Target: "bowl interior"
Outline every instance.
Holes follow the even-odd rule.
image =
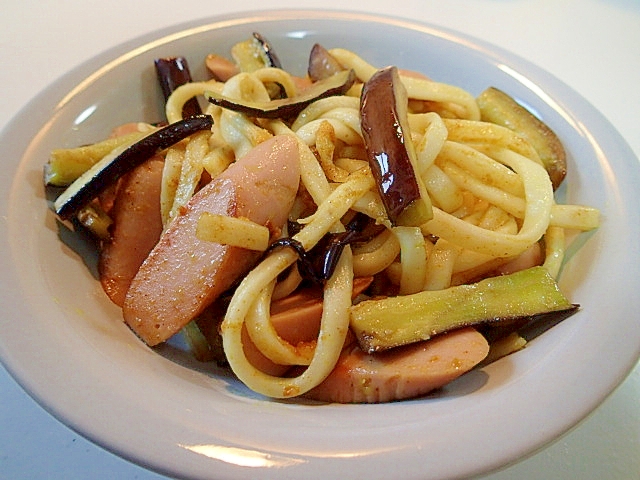
[[[532,451],[567,430],[589,412],[620,382],[638,357],[639,342],[630,336],[621,339],[619,332],[633,331],[638,277],[623,274],[638,271],[638,215],[628,202],[638,181],[637,160],[612,127],[584,100],[543,70],[481,42],[424,25],[357,14],[284,11],[223,18],[164,30],[104,53],[60,79],[33,100],[2,133],[3,157],[14,159],[14,175],[1,181],[7,196],[2,253],[6,267],[2,280],[7,313],[0,321],[6,332],[0,340],[0,357],[23,386],[50,411],[79,432],[116,453],[151,468],[174,475],[204,477],[214,468],[223,478],[243,478],[245,466],[256,466],[261,478],[279,478],[283,468],[292,475],[318,478],[338,474],[344,468],[375,479],[390,475],[399,461],[406,465],[406,478],[445,478],[482,472],[502,465]],[[532,342],[525,350],[465,376],[438,393],[416,400],[384,405],[317,405],[305,401],[267,401],[239,384],[228,372],[191,361],[175,343],[155,351],[144,346],[122,322],[119,310],[108,301],[96,279],[91,247],[71,235],[47,209],[41,186],[42,168],[51,149],[81,145],[104,138],[114,126],[131,121],[163,119],[162,100],[153,69],[154,58],[185,55],[196,80],[205,76],[202,60],[210,52],[226,54],[233,44],[248,37],[255,30],[271,40],[285,68],[304,75],[311,45],[348,48],[379,67],[391,64],[424,72],[436,80],[455,84],[477,94],[490,85],[505,90],[532,109],[559,134],[569,154],[569,176],[559,195],[565,202],[590,204],[603,210],[603,225],[596,233],[578,237],[562,275],[561,286],[582,311]]]

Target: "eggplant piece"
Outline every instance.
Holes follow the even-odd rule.
[[[234,45],[231,50],[231,55],[238,65],[241,71],[248,72],[254,71],[258,69],[267,67],[276,68],[282,68],[281,63],[272,46],[268,40],[257,32],[253,32],[252,37],[246,41],[240,42]]]
[[[205,92],[208,102],[252,117],[273,119],[278,118],[290,118],[297,115],[310,104],[323,98],[345,94],[357,79],[353,70],[345,70],[326,79],[313,84],[300,95],[290,98],[273,100],[268,102],[247,102],[229,98],[216,92],[211,91]]]
[[[113,221],[109,215],[97,204],[90,204],[80,210],[77,215],[78,222],[83,226],[100,240],[106,241],[110,239],[110,229]]]
[[[231,50],[231,54],[239,69],[244,72],[251,72],[263,68],[277,68],[282,69],[282,65],[271,44],[267,39],[255,31],[251,38],[245,41],[235,44]],[[284,88],[278,83],[270,83],[266,86],[271,99],[279,99],[286,98],[286,93]]]
[[[510,129],[526,138],[537,152],[550,177],[554,191],[559,187],[566,175],[567,170],[566,155],[563,145],[554,132],[543,122],[507,94],[494,87],[490,87],[481,93],[477,99],[481,114],[481,119]]]
[[[56,149],[51,152],[48,162],[44,165],[43,178],[45,186],[66,187],[79,177],[92,166],[115,149],[121,147],[126,144],[131,144],[146,135],[142,132],[133,132],[128,134],[110,138],[104,140],[93,144],[73,148],[61,149]]]
[[[252,36],[257,43],[261,47],[265,60],[266,58],[265,64],[270,67],[282,69],[282,65],[271,44],[266,38],[257,32],[253,32]]]
[[[114,156],[108,155],[95,164],[72,183],[54,202],[54,210],[60,219],[67,220],[73,216],[100,193],[126,173],[161,151],[197,132],[211,128],[214,120],[208,115],[198,115],[176,122],[153,132]]]
[[[515,322],[524,322],[529,317],[545,313],[564,311],[572,314],[578,307],[567,300],[544,267],[533,267],[508,275],[488,278],[474,284],[451,287],[445,290],[425,291],[410,295],[363,301],[351,308],[351,326],[363,351],[370,353],[431,338],[435,335],[467,326],[511,324]]]
[[[326,48],[319,44],[314,44],[310,53],[307,72],[310,79],[314,82],[327,78],[345,69],[329,52]]]
[[[306,251],[300,242],[290,237],[280,239],[272,243],[268,249],[267,253],[277,248],[287,247],[293,249],[298,255],[298,268],[303,278],[318,284],[322,284],[332,276],[342,253],[347,245],[367,241],[386,227],[380,225],[376,225],[374,220],[363,214],[358,213],[345,227],[346,231],[338,233],[327,233],[311,250]]]
[[[407,112],[407,93],[399,77],[397,67],[391,66],[377,71],[363,86],[360,106],[361,128],[370,167],[389,218],[393,225],[420,226],[432,218],[431,204],[428,195],[420,193],[425,191],[415,170],[416,156],[410,135]]]
[[[375,354],[365,354],[355,344],[344,347],[334,368],[325,380],[304,395],[307,398],[325,402],[352,403],[374,403],[389,402],[418,397],[444,386],[469,371],[485,358],[489,350],[489,345],[482,335],[472,328],[465,328],[438,337],[426,342],[422,342]]]
[[[162,90],[165,102],[176,88],[192,81],[190,72],[187,61],[184,57],[170,57],[166,58],[157,58],[154,63],[158,80]],[[183,117],[188,117],[202,114],[200,106],[195,96],[189,100],[184,104],[182,112]]]
[[[564,320],[576,313],[579,309],[579,305],[574,304],[570,307],[563,310],[542,313],[529,316],[516,318],[510,321],[506,319],[498,322],[490,322],[476,327],[477,330],[484,335],[490,343],[494,342],[507,337],[515,332],[528,343]]]

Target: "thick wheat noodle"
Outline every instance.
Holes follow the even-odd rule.
[[[319,118],[302,126],[295,132],[298,137],[308,145],[314,145],[316,141],[317,130],[322,122],[329,122],[334,129],[335,133],[337,139],[351,145],[363,143],[360,133],[354,130],[351,125],[347,124],[343,121],[331,118]]]
[[[334,367],[342,350],[349,326],[349,308],[351,304],[352,270],[350,259],[350,249],[346,248],[340,258],[335,272],[328,281],[324,290],[323,311],[319,335],[312,359],[306,369],[298,377],[286,378],[269,375],[255,368],[245,356],[242,345],[241,334],[244,318],[255,300],[255,296],[251,293],[259,286],[263,287],[295,260],[295,254],[287,250],[280,252],[267,258],[261,265],[266,265],[273,258],[274,268],[258,267],[249,273],[236,292],[228,309],[222,327],[223,344],[228,361],[236,376],[254,391],[275,398],[285,398],[301,395],[317,385],[326,378]],[[253,280],[253,276],[266,278]]]
[[[240,158],[257,145],[269,138],[271,134],[253,122],[243,114],[223,109],[218,122],[218,130],[225,143],[232,147],[236,158]],[[264,84],[254,74],[246,73],[240,73],[225,82],[220,92],[227,97],[250,101],[263,102],[269,100],[269,94]]]
[[[567,229],[573,229],[585,231],[591,230],[597,228],[599,224],[599,210],[591,207],[579,205],[554,204],[551,212],[550,225],[560,227]]]
[[[371,276],[384,270],[394,261],[400,252],[400,244],[395,236],[388,230],[389,234],[384,242],[379,245],[375,250],[360,252],[354,252],[353,257],[353,261],[354,275],[360,277]]]
[[[232,147],[236,158],[240,158],[256,146],[272,136],[269,132],[253,123],[245,116],[236,112],[224,111],[220,118],[220,132],[226,143]]]
[[[523,198],[513,195],[497,187],[485,183],[450,162],[442,165],[442,172],[457,185],[461,190],[465,190],[471,192],[475,196],[501,208],[512,215],[518,218],[522,218],[524,214],[526,201]]]
[[[316,205],[320,205],[331,193],[332,189],[318,161],[308,145],[299,138],[289,127],[279,120],[269,121],[268,128],[275,134],[286,134],[291,135],[297,140],[300,159],[301,176],[301,180],[305,188],[311,196]]]
[[[224,86],[221,92],[225,97],[248,101],[267,102],[270,100],[269,94],[265,85],[253,73],[243,72],[232,77],[224,83]]]
[[[489,205],[484,212],[477,225],[482,228],[489,230],[499,230],[503,226],[507,224],[513,217],[500,207],[493,205]]]
[[[418,227],[395,227],[391,230],[396,237],[400,245],[400,253],[401,273],[399,295],[406,295],[419,292],[423,289],[427,268],[427,257],[425,247],[425,239]]]
[[[450,213],[462,207],[464,201],[464,197],[461,190],[451,178],[437,165],[433,164],[423,173],[423,179],[427,190],[433,201],[433,203],[446,212]]]
[[[274,288],[272,295],[272,300],[277,300],[286,297],[295,291],[298,287],[302,281],[302,277],[296,267],[293,267],[289,269],[287,274],[284,278],[280,277]]]
[[[319,117],[319,119],[327,119],[339,121],[348,126],[355,132],[360,140],[358,143],[362,144],[362,139],[359,109],[343,107],[339,107],[328,111]],[[352,143],[356,145],[356,142]]]
[[[213,148],[210,152],[206,154],[203,160],[203,166],[212,178],[214,178],[223,172],[234,160],[234,153],[230,146],[224,146],[222,147],[218,146]]]
[[[431,251],[427,263],[428,275],[427,273],[423,287],[424,290],[439,290],[447,288],[451,285],[451,280],[455,263],[462,250],[461,248],[443,239],[439,239]]]
[[[542,165],[543,165],[537,152],[531,144],[513,130],[496,124],[482,121],[473,121],[461,119],[442,119],[443,123],[448,133],[448,140],[455,142],[467,144],[479,149],[486,148],[489,152],[496,148],[506,148],[514,151]]]
[[[280,85],[284,88],[287,97],[291,98],[297,95],[297,88],[290,74],[282,69],[269,67],[267,68],[263,68],[252,72],[252,75],[264,84],[271,83],[276,83]]]
[[[408,98],[418,100],[426,100],[438,102],[449,102],[458,104],[464,107],[467,114],[467,118],[471,120],[480,120],[480,111],[475,99],[470,93],[461,88],[448,84],[436,82],[430,80],[411,77],[401,75],[401,80],[407,90]],[[348,50],[337,48],[329,50],[330,54],[335,57],[344,68],[350,68],[354,70],[359,80],[366,82],[377,70],[377,68],[369,64],[361,58]]]
[[[379,196],[373,192],[368,192],[355,202],[352,208],[355,212],[363,213],[373,219],[379,224],[390,226],[390,224],[386,215],[386,211]]]
[[[446,239],[462,247],[497,257],[506,257],[516,255],[524,251],[530,245],[541,238],[549,224],[549,219],[553,202],[553,190],[547,173],[541,166],[522,156],[512,151],[502,151],[501,156],[501,161],[516,171],[523,179],[526,203],[523,225],[517,234],[506,234],[496,231],[488,231],[457,218],[437,208],[433,208],[434,218],[423,226],[423,231]]]
[[[441,167],[447,163],[452,163],[489,185],[497,186],[506,192],[519,197],[524,197],[524,191],[522,179],[516,172],[501,163],[470,146],[455,142],[447,141],[443,146],[439,156],[436,160],[436,164]],[[497,153],[503,149],[493,151]]]
[[[342,349],[348,328],[353,276],[353,269],[350,248],[346,248],[340,258],[336,271],[327,282],[324,291],[323,310],[320,331],[311,361],[300,377],[284,378],[268,375],[255,368],[247,359],[242,348],[241,329],[250,310],[265,288],[296,260],[296,254],[287,249],[278,251],[270,255],[246,276],[234,293],[221,328],[225,352],[230,365],[236,375],[247,385],[255,391],[272,397],[281,398],[302,394],[317,385],[330,373]],[[293,238],[302,244],[305,249],[309,249],[336,225],[357,198],[373,186],[371,177],[356,172],[323,202],[304,228]],[[278,335],[272,330],[260,334]],[[279,344],[277,338],[272,344]],[[264,352],[268,357],[270,352]]]
[[[360,109],[360,101],[358,97],[342,96],[331,96],[314,102],[308,106],[299,114],[291,125],[291,130],[296,131],[304,125],[319,118],[326,112],[339,108],[345,108]]]
[[[476,252],[471,250],[462,249],[456,257],[454,264],[452,268],[452,273],[454,274],[473,269],[495,258],[493,256]]]
[[[412,133],[424,131],[420,140],[417,144],[416,150],[418,170],[420,175],[424,175],[427,170],[432,166],[443,147],[448,137],[448,131],[441,117],[435,113],[431,112],[426,114],[422,114],[420,117],[422,121],[420,126],[414,125],[411,126]]]
[[[275,279],[262,289],[245,318],[246,327],[251,340],[261,353],[275,363],[282,365],[309,365],[312,359],[313,349],[309,348],[297,348],[281,338],[276,331],[270,320],[270,307],[273,289],[276,279]]]
[[[169,123],[173,123],[182,119],[182,112],[184,104],[193,97],[202,96],[208,91],[216,91],[221,92],[224,85],[218,82],[212,81],[207,82],[191,82],[180,86],[174,90],[167,100],[165,107],[165,113]]]
[[[392,229],[386,227],[384,230],[364,242],[359,242],[352,245],[352,249],[354,257],[358,255],[372,253],[377,251],[390,241],[393,243],[397,243],[397,241],[393,235]]]
[[[559,274],[565,254],[565,229],[558,227],[550,226],[547,231],[544,238],[545,248],[545,259],[543,264],[544,266],[552,277],[557,278]]]

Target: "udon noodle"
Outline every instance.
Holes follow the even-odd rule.
[[[328,233],[344,231],[346,222],[356,212],[366,215],[385,228],[367,242],[345,247],[335,270],[323,287],[323,305],[320,332],[313,345],[292,345],[280,337],[269,321],[271,299],[291,293],[301,281],[295,270],[297,252],[286,248],[270,250],[236,287],[220,328],[226,359],[239,379],[256,392],[279,399],[304,394],[322,382],[333,369],[348,337],[354,277],[385,276],[396,295],[408,295],[427,290],[440,290],[495,274],[495,270],[533,248],[544,245],[543,264],[554,277],[560,273],[566,244],[565,231],[586,231],[598,226],[598,211],[585,206],[556,204],[550,179],[534,146],[511,129],[482,120],[476,97],[463,89],[402,70],[399,75],[408,95],[410,138],[417,156],[416,174],[420,176],[433,209],[433,218],[419,226],[398,226],[389,221],[367,162],[361,129],[360,98],[363,84],[379,69],[346,49],[334,49],[329,52],[346,69],[354,69],[358,81],[346,94],[317,100],[305,108],[295,119],[258,119],[208,103],[205,112],[214,118],[213,130],[197,134],[166,152],[161,198],[163,222],[167,225],[194,193],[204,173],[214,178],[261,142],[277,134],[291,135],[297,140],[301,165],[301,194],[288,218],[302,228],[291,236],[308,251]],[[301,81],[280,68],[264,68],[251,72],[240,72],[226,81],[191,82],[176,89],[166,103],[166,116],[170,123],[181,119],[183,105],[194,96],[205,97],[209,91],[247,102],[270,102],[268,84],[279,84],[289,98],[298,95]],[[262,354],[277,364],[301,367],[294,376],[273,376],[253,366],[243,351],[242,332],[244,328]]]

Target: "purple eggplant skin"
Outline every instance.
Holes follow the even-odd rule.
[[[302,278],[318,285],[323,285],[334,273],[341,255],[347,245],[368,241],[385,229],[383,225],[376,225],[374,220],[364,214],[358,213],[345,227],[345,231],[337,233],[328,233],[310,250],[306,251],[300,242],[291,237],[280,238],[271,244],[267,252],[280,248],[290,248],[296,252],[299,258],[297,265]],[[294,226],[288,231],[292,235],[296,227]]]
[[[268,66],[274,68],[282,69],[282,64],[274,50],[271,44],[264,36],[257,32],[253,32],[252,36],[259,44],[264,52],[266,58],[268,62]]]
[[[327,78],[340,71],[345,70],[342,66],[330,53],[326,48],[319,44],[314,44],[310,53],[307,71],[309,78],[314,82]]]
[[[421,193],[409,152],[410,133],[402,131],[406,121],[402,118],[406,116],[406,98],[402,99],[400,89],[405,88],[401,85],[396,66],[390,66],[377,71],[363,86],[360,109],[361,117],[361,128],[370,166],[391,223],[395,225],[400,223],[403,212],[415,202],[420,202]]]
[[[274,100],[267,102],[252,103],[229,98],[215,92],[207,92],[208,101],[218,106],[254,117],[261,118],[290,118],[297,115],[310,104],[320,99],[337,95],[344,95],[355,82],[356,76],[353,70],[345,70],[321,81],[316,82],[299,95],[294,97]]]
[[[184,57],[169,57],[156,59],[154,63],[157,77],[164,97],[165,103],[176,88],[192,81],[192,79],[187,61]],[[196,98],[192,98],[184,104],[182,114],[184,118],[196,115],[200,115],[202,112],[199,104]]]
[[[483,334],[487,340],[491,343],[499,339],[504,338],[513,333],[517,333],[528,342],[536,338],[559,323],[573,315],[579,311],[581,305],[573,304],[570,307],[562,310],[547,312],[529,316],[512,318],[492,319],[476,326],[479,332]]]
[[[61,220],[67,220],[74,216],[79,210],[88,204],[104,190],[125,174],[151,157],[199,131],[211,129],[214,119],[209,115],[199,115],[187,118],[164,127],[148,135],[126,149],[88,179],[81,177],[69,186],[54,203],[55,212]],[[66,196],[67,190],[72,193]],[[80,186],[75,184],[81,182]]]

